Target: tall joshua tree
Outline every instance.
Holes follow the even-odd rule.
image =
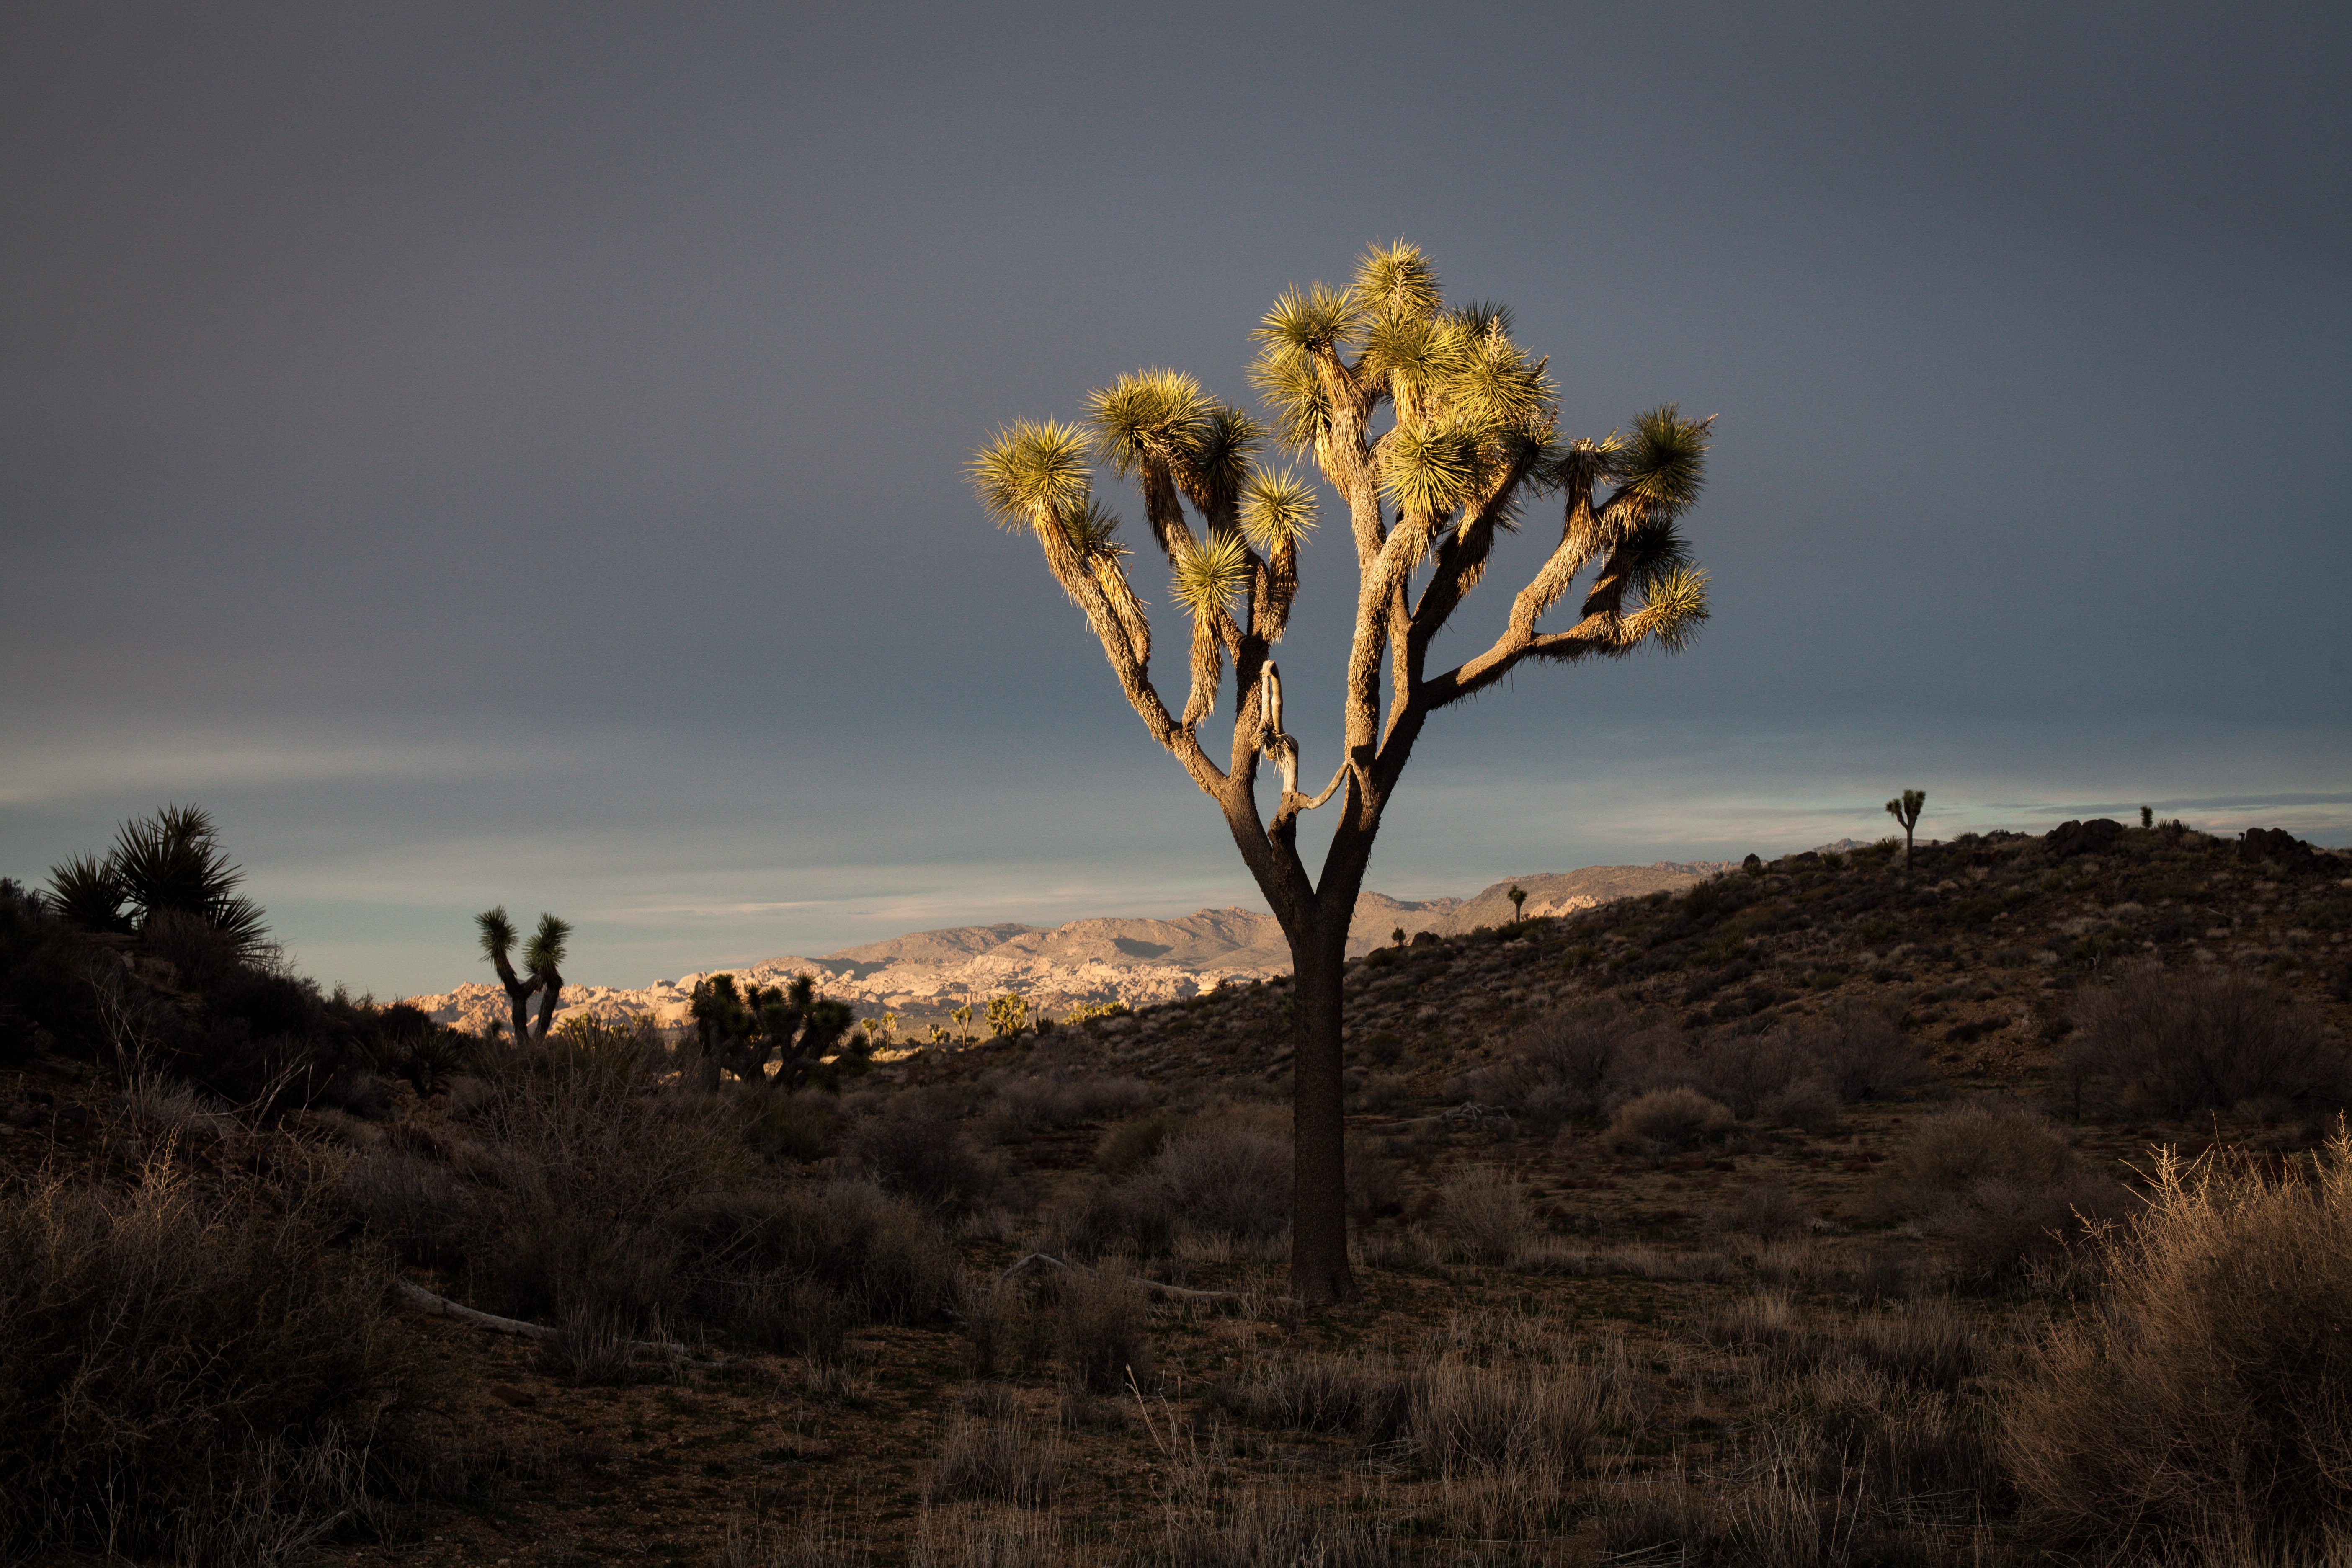
[[[1358,579],[1353,632],[1344,666],[1341,753],[1328,783],[1311,795],[1301,791],[1301,747],[1285,727],[1282,685],[1273,657],[1299,586],[1302,546],[1317,517],[1312,481],[1255,462],[1267,429],[1173,370],[1139,371],[1090,395],[1088,429],[1055,422],[1013,424],[974,457],[971,478],[1001,525],[1034,534],[1051,574],[1084,614],[1141,721],[1216,805],[1288,941],[1295,970],[1295,1199],[1291,1290],[1310,1302],[1356,1295],[1346,1257],[1340,983],[1350,920],[1380,825],[1414,745],[1433,714],[1490,689],[1528,660],[1566,663],[1685,646],[1707,614],[1706,589],[1677,526],[1701,489],[1708,426],[1661,406],[1602,438],[1563,439],[1547,366],[1513,342],[1509,310],[1495,304],[1444,305],[1434,268],[1402,243],[1367,251],[1349,288],[1286,291],[1264,318],[1252,379],[1265,393],[1278,442],[1314,461],[1346,509]],[[1117,476],[1138,482],[1154,547],[1171,567],[1173,600],[1190,616],[1189,692],[1172,714],[1150,677],[1152,632],[1108,512],[1092,494],[1089,451]],[[1560,532],[1484,648],[1453,668],[1428,668],[1431,645],[1483,579],[1498,534],[1516,530],[1526,504],[1545,494],[1562,499]],[[1337,799],[1339,818],[1317,876],[1295,847],[1298,816]],[[1230,672],[1234,723],[1222,766],[1199,732]],[[1549,631],[1538,625],[1584,578],[1574,617]],[[1256,795],[1261,758],[1280,771],[1270,818]],[[1393,426],[1373,428],[1383,404]]]
[[[519,1043],[531,1037],[545,1038],[563,984],[557,968],[564,957],[571,925],[543,911],[539,927],[524,952],[527,977],[518,975],[509,958],[519,932],[502,905],[475,916],[483,954],[493,965],[510,1003],[513,1039]],[[530,1023],[530,1002],[535,994],[544,994],[535,1032]]]
[[[1912,866],[1913,835],[1926,799],[1924,791],[1906,788],[1897,797],[1887,802],[1885,808],[1905,829],[1904,868],[1906,874]]]

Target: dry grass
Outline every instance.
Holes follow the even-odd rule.
[[[1023,1419],[992,1420],[960,1415],[952,1418],[942,1438],[923,1489],[924,1500],[932,1503],[967,1498],[1022,1508],[1041,1508],[1051,1502],[1067,1464],[1065,1446],[1058,1429],[1038,1427]]]
[[[26,1555],[67,1546],[236,1564],[285,1562],[362,1505],[372,1486],[415,1484],[424,1459],[407,1447],[409,1426],[433,1389],[413,1346],[387,1324],[383,1277],[366,1256],[337,1249],[315,1187],[281,1184],[266,1205],[224,1205],[194,1184],[189,1173],[159,1159],[129,1191],[69,1186],[52,1177],[0,1200],[0,1552]]]
[[[2352,1409],[2352,1141],[2340,1130],[2309,1170],[2276,1175],[2246,1159],[2218,1155],[2189,1163],[2167,1152],[2156,1165],[2149,1209],[2101,1233],[2110,1286],[2099,1311],[2053,1325],[2010,1408],[2003,1449],[2037,1521],[2064,1537],[2109,1545],[2184,1550],[2220,1538],[2260,1552],[2336,1550],[2351,1530]]]

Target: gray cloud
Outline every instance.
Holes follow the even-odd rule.
[[[650,12],[626,7],[323,7],[121,14],[54,4],[13,9],[0,52],[0,496],[10,595],[0,629],[0,870],[34,878],[131,812],[197,794],[221,812],[280,929],[322,977],[389,990],[442,983],[466,952],[446,931],[484,900],[570,901],[610,979],[957,918],[1038,918],[1249,896],[1213,819],[1148,744],[1026,543],[990,532],[960,479],[963,457],[999,421],[1077,412],[1083,390],[1138,363],[1179,363],[1239,398],[1251,324],[1284,284],[1341,276],[1363,241],[1402,233],[1427,246],[1457,293],[1507,299],[1560,379],[1565,422],[1597,431],[1663,399],[1722,416],[1710,498],[1694,520],[1718,614],[1691,657],[1531,677],[1441,724],[1409,778],[1373,875],[1396,891],[1467,890],[1497,868],[1810,843],[1905,781],[1986,815],[2161,793],[2343,837],[2344,653],[2347,206],[2336,195],[2352,125],[2335,81],[2352,26],[2336,8],[1641,9],[1100,14],[1067,8]],[[1318,552],[1285,659],[1310,757],[1328,754],[1344,563]]]

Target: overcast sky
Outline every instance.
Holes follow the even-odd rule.
[[[1565,431],[1598,435],[1661,401],[1718,417],[1708,492],[1688,529],[1713,579],[1714,621],[1687,656],[1539,670],[1432,724],[1388,820],[1369,882],[1399,897],[1469,893],[1507,874],[1765,852],[1887,832],[1886,796],[1925,787],[1928,836],[2137,809],[2352,842],[2352,682],[2347,682],[2352,12],[2343,5],[1254,6],[133,5],[18,3],[0,25],[0,872],[29,881],[167,800],[205,805],[301,971],[388,996],[478,977],[467,916],[493,902],[574,920],[576,978],[616,984],[947,924],[1260,904],[1214,812],[1146,735],[1031,543],[989,526],[961,465],[1001,422],[1080,414],[1085,391],[1139,365],[1178,365],[1243,402],[1252,326],[1286,285],[1343,279],[1368,241],[1416,241],[1457,298],[1505,300],[1558,379]],[[1353,564],[1327,524],[1282,658],[1308,773],[1329,772]],[[1459,619],[1488,636],[1542,542],[1532,527]]]

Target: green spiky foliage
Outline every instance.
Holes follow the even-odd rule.
[[[1018,994],[1009,993],[989,999],[986,1015],[992,1037],[1002,1039],[1016,1035],[1031,1026],[1030,1009],[1025,999]]]
[[[1296,1136],[1299,1164],[1290,1286],[1308,1301],[1353,1296],[1346,1258],[1339,977],[1353,907],[1386,805],[1429,718],[1496,686],[1529,660],[1569,663],[1687,648],[1708,616],[1707,584],[1682,530],[1703,489],[1711,424],[1661,405],[1602,437],[1563,437],[1547,361],[1519,344],[1509,309],[1486,300],[1448,306],[1434,266],[1402,240],[1368,249],[1347,286],[1286,289],[1259,323],[1252,377],[1268,414],[1261,423],[1174,369],[1140,369],[1087,395],[1085,425],[1024,421],[1004,426],[972,458],[971,479],[999,524],[1035,537],[1055,582],[1085,615],[1134,710],[1220,808],[1242,855],[1286,931],[1295,963]],[[1286,729],[1275,650],[1286,631],[1321,489],[1260,458],[1269,441],[1309,462],[1346,514],[1357,577],[1355,626],[1343,668],[1340,749],[1329,784],[1313,795],[1300,784],[1301,749]],[[1139,491],[1152,543],[1171,572],[1171,607],[1189,620],[1187,700],[1172,713],[1151,679],[1152,634],[1110,510],[1094,491],[1094,464]],[[1541,562],[1461,664],[1432,669],[1429,650],[1485,578],[1498,536],[1519,530],[1544,497],[1560,504],[1559,533],[1544,539]],[[1295,844],[1298,816],[1337,798],[1339,817],[1318,874],[1310,874]],[[1201,732],[1226,692],[1232,697],[1230,748],[1213,758]],[[1259,762],[1281,771],[1271,813],[1257,799]]]
[[[697,984],[688,1006],[700,1051],[705,1089],[716,1090],[722,1069],[763,1090],[792,1092],[809,1087],[836,1089],[841,1079],[866,1072],[877,1040],[869,1033],[861,1037],[849,1005],[815,994],[814,977],[803,973],[784,986],[739,988],[733,975],[722,972]],[[772,1075],[767,1067],[772,1058],[777,1065]]]
[[[1523,911],[1523,907],[1528,895],[1525,889],[1514,883],[1507,890],[1507,896],[1514,908],[1514,925],[1519,923]]]
[[[48,909],[75,926],[90,932],[128,934],[133,927],[124,906],[128,896],[110,860],[82,853],[52,868],[47,902]]]
[[[49,903],[61,916],[85,930],[100,932],[142,932],[158,914],[182,915],[199,920],[230,942],[240,957],[251,956],[267,943],[266,918],[259,907],[237,892],[244,877],[219,845],[216,826],[201,806],[171,805],[152,816],[121,824],[111,850],[101,859],[82,854],[52,869]]]

